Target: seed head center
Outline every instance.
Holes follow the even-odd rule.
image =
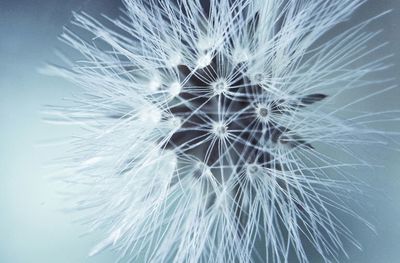
[[[246,172],[248,176],[254,176],[258,175],[261,171],[261,169],[260,165],[256,164],[248,164],[246,168]]]
[[[256,113],[257,117],[263,121],[267,121],[269,119],[270,115],[270,110],[268,106],[264,105],[260,105],[256,107]]]
[[[228,89],[228,85],[225,80],[220,79],[220,80],[217,81],[212,84],[212,86],[214,94],[218,95],[223,93],[227,91]]]
[[[265,118],[266,117],[268,116],[268,109],[264,107],[261,107],[259,110],[259,114],[260,116]]]
[[[213,125],[213,133],[217,136],[221,138],[226,137],[228,133],[228,129],[225,124],[218,122]]]

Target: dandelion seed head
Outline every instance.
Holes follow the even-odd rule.
[[[345,191],[349,181],[334,181],[332,174],[347,175],[341,167],[347,166],[320,149],[321,144],[354,158],[350,145],[370,142],[362,137],[375,133],[362,125],[365,118],[342,120],[338,115],[352,105],[334,107],[333,98],[339,94],[370,84],[363,78],[369,73],[386,67],[380,59],[363,65],[359,60],[367,58],[372,51],[366,47],[375,33],[362,33],[368,23],[362,23],[344,30],[336,37],[324,40],[325,33],[350,17],[363,0],[343,0],[333,1],[315,0],[293,1],[276,0],[164,1],[125,0],[125,14],[119,19],[109,19],[107,26],[85,14],[76,15],[74,24],[93,33],[96,37],[87,42],[68,30],[63,35],[63,40],[82,53],[84,59],[69,70],[53,69],[56,73],[84,87],[85,93],[74,106],[54,110],[56,117],[81,126],[84,133],[76,139],[68,167],[72,170],[73,178],[66,179],[88,188],[74,195],[76,209],[92,211],[86,220],[92,230],[105,229],[108,234],[89,253],[94,255],[109,247],[120,253],[120,260],[154,262],[194,262],[288,262],[293,258],[309,263],[308,251],[304,244],[306,239],[324,262],[338,261],[339,254],[346,254],[344,240],[357,244],[350,232],[330,209],[340,210],[357,217],[352,210],[343,206],[339,192]]]

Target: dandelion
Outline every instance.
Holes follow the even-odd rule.
[[[357,188],[355,183],[349,183],[344,167],[356,165],[342,162],[325,149],[330,147],[363,165],[367,165],[352,152],[351,146],[377,142],[364,138],[381,133],[363,126],[370,113],[344,120],[338,117],[347,108],[385,90],[361,97],[343,106],[338,106],[334,99],[344,92],[376,83],[364,77],[369,73],[386,68],[385,57],[361,64],[376,48],[367,47],[367,42],[378,34],[363,32],[371,19],[342,31],[334,37],[326,39],[325,34],[339,24],[349,19],[353,11],[363,4],[364,0],[307,0],[297,1],[275,0],[217,0],[202,1],[124,0],[125,12],[119,19],[107,19],[102,23],[85,14],[75,14],[74,24],[93,35],[89,42],[67,29],[61,39],[81,53],[82,59],[68,69],[53,67],[48,69],[80,85],[84,91],[69,107],[53,107],[54,120],[67,120],[82,127],[82,131],[73,142],[73,151],[66,157],[71,174],[66,180],[74,186],[74,210],[86,210],[85,221],[90,231],[101,229],[107,234],[89,253],[94,255],[107,248],[118,251],[119,260],[131,262],[286,262],[296,259],[300,262],[308,262],[309,250],[315,250],[324,262],[336,261],[346,252],[345,241],[360,246],[335,211],[349,214],[363,221],[355,212],[345,206],[343,201],[349,189]]]

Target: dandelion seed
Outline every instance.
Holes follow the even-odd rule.
[[[86,91],[73,106],[55,110],[55,116],[82,126],[82,133],[74,142],[74,150],[68,166],[73,174],[67,181],[83,186],[73,196],[78,200],[73,207],[90,211],[86,221],[91,231],[102,229],[108,233],[89,254],[94,255],[109,247],[119,252],[120,260],[154,262],[285,262],[296,258],[301,262],[308,262],[309,249],[316,251],[324,262],[336,261],[345,251],[344,239],[359,245],[333,211],[339,210],[359,218],[352,210],[343,206],[339,193],[348,191],[348,180],[340,181],[331,174],[346,175],[340,164],[328,153],[320,150],[319,146],[326,145],[350,155],[350,144],[365,144],[364,136],[381,134],[361,125],[366,120],[362,116],[353,118],[353,122],[338,119],[337,115],[351,105],[373,95],[368,95],[347,105],[334,108],[332,98],[345,91],[371,84],[363,77],[369,73],[386,68],[384,60],[371,61],[364,65],[359,62],[373,52],[366,43],[377,34],[362,32],[370,20],[345,30],[329,40],[324,39],[324,34],[348,18],[364,0],[310,0],[296,1],[274,0],[167,1],[155,0],[125,0],[125,14],[119,19],[101,23],[85,14],[76,14],[74,24],[93,34],[93,40],[86,42],[67,29],[62,39],[82,54],[84,58],[69,70],[54,67],[52,71],[81,85]],[[312,245],[310,249],[304,245],[306,240]]]

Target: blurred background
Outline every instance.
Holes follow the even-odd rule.
[[[46,165],[54,156],[63,151],[62,144],[58,147],[46,147],[47,140],[59,138],[71,134],[71,130],[56,128],[43,122],[40,113],[44,105],[60,103],[78,89],[66,81],[39,74],[37,70],[49,62],[59,61],[55,55],[57,49],[68,55],[68,49],[62,45],[57,38],[62,31],[63,26],[68,25],[73,11],[84,11],[96,17],[103,13],[116,18],[122,5],[119,0],[0,0],[0,263],[46,263],[115,262],[111,252],[105,252],[93,258],[86,256],[91,247],[97,243],[96,235],[84,236],[85,229],[75,222],[75,216],[62,211],[62,203],[57,194],[56,184],[48,179],[49,174]],[[350,223],[354,234],[363,245],[363,252],[349,246],[349,259],[343,258],[342,262],[400,263],[400,161],[399,151],[377,151],[370,153],[385,167],[362,175],[373,188],[378,190],[364,205],[368,219],[376,226],[377,234],[354,222]],[[353,17],[354,22],[361,21],[389,9],[394,9],[391,13],[371,24],[368,29],[373,31],[383,29],[383,33],[374,43],[389,41],[388,45],[380,51],[382,55],[395,54],[391,61],[396,65],[386,71],[376,75],[381,78],[395,77],[399,83],[400,63],[400,0],[369,0]],[[399,87],[367,102],[361,107],[379,110],[400,108],[400,92]],[[387,128],[400,130],[396,123]]]

